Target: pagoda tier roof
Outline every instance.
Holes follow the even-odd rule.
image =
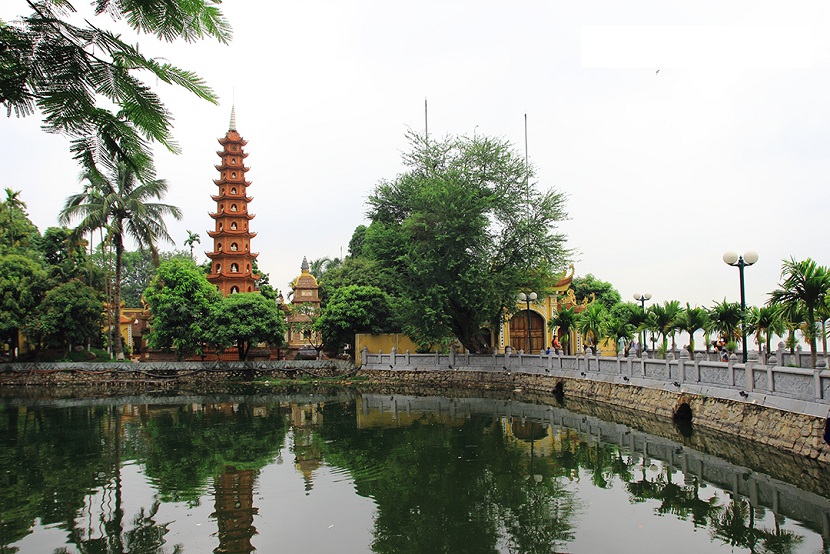
[[[236,131],[229,131],[223,138],[217,139],[220,144],[234,143],[238,143],[243,145],[244,147],[248,142],[241,137]],[[236,135],[235,137],[231,135]]]
[[[219,179],[215,179],[214,182],[217,186],[221,186],[223,184],[235,184],[239,185],[250,186],[252,183],[246,180],[240,181],[232,181],[227,178],[223,178]]]
[[[230,229],[224,229],[221,231],[209,231],[207,232],[210,237],[214,238],[218,236],[241,237],[254,238],[257,234],[257,232],[246,231],[241,229],[234,230]]]
[[[210,217],[216,219],[228,217],[228,218],[233,217],[242,217],[251,220],[255,217],[255,214],[251,214],[247,212],[222,212],[220,213],[209,213]]]
[[[211,198],[215,201],[219,201],[223,199],[228,199],[243,200],[243,199],[247,202],[251,202],[253,199],[253,197],[247,196],[241,197],[237,195],[235,196],[224,194],[222,195],[211,195]]]
[[[215,165],[215,169],[219,171],[226,170],[239,170],[243,172],[247,172],[250,168],[243,165],[237,166],[238,165],[223,164]]]
[[[230,151],[222,150],[220,151],[216,151],[216,154],[220,156],[228,155],[232,155],[239,156],[243,158],[247,158],[249,154],[241,150],[237,151]],[[247,142],[244,143],[247,144]]]
[[[237,280],[246,280],[250,279],[257,280],[261,277],[255,274],[251,271],[239,272],[229,272],[221,271],[217,273],[212,273],[207,276],[208,280],[217,280],[221,279],[230,281]]]
[[[241,250],[235,251],[225,250],[220,251],[206,252],[205,253],[206,256],[212,259],[219,257],[228,258],[245,258],[249,257],[253,258],[257,258],[259,253],[257,252],[252,252]]]

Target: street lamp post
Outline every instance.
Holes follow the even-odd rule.
[[[527,327],[528,349],[528,354],[532,354],[532,345],[531,326],[530,303],[536,301],[538,297],[537,293],[533,292],[526,294],[523,291],[518,297],[520,301],[526,302],[527,318]]]
[[[746,323],[745,319],[746,315],[745,287],[744,276],[744,268],[752,265],[758,261],[758,254],[753,251],[748,251],[742,257],[734,252],[730,251],[723,254],[722,258],[725,263],[731,266],[735,266],[739,267],[740,285],[741,311],[742,354],[743,362],[747,363],[748,354],[746,334]]]
[[[652,294],[647,292],[642,294],[638,293],[634,293],[633,297],[637,301],[641,303],[641,307],[643,311],[643,315],[645,319],[645,301],[652,299]],[[641,332],[640,342],[641,340],[641,349],[645,352],[645,328]]]

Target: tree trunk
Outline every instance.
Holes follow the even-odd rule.
[[[121,311],[120,307],[121,297],[121,284],[122,268],[123,246],[121,242],[120,237],[116,237],[116,244],[115,283],[113,303],[114,303],[114,323],[115,327],[114,348],[116,359],[120,361],[125,359],[124,351],[122,341],[120,327]]]

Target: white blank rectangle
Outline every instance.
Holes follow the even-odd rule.
[[[741,26],[726,25],[702,26],[669,25],[651,26],[597,26],[582,26],[581,66],[587,68],[810,68],[812,61],[812,27],[807,25],[775,25]]]

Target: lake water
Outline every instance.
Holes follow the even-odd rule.
[[[381,395],[337,390],[319,393],[217,394],[209,396],[151,396],[93,400],[0,398],[0,552],[36,553],[275,552],[327,553],[596,552],[677,553],[721,552],[830,553],[830,468],[737,440],[676,427],[670,422],[571,401]]]

